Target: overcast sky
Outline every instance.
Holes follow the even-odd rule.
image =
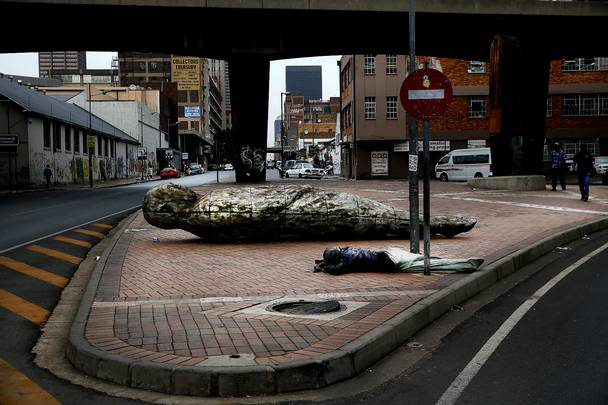
[[[341,56],[326,56],[309,58],[289,59],[271,62],[270,71],[268,129],[268,145],[272,145],[274,141],[274,121],[280,114],[280,93],[285,91],[285,67],[289,65],[322,65],[322,80],[323,84],[322,93],[323,99],[327,100],[331,97],[339,97],[339,75],[337,62]],[[7,74],[38,77],[38,60],[37,53],[14,53],[12,54],[0,54],[0,72]],[[115,52],[87,52],[87,68],[97,69],[110,68],[112,56],[118,54]]]

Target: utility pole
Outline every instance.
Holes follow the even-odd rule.
[[[409,159],[409,198],[410,220],[410,253],[419,253],[419,201],[418,172],[418,139],[417,135],[418,125],[417,120],[410,115],[410,136]],[[415,47],[415,16],[416,0],[410,0],[408,13],[409,17],[409,74],[411,74],[416,70]]]

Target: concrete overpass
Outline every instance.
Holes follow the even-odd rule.
[[[0,42],[0,52],[47,51],[61,49],[85,49],[91,51],[126,51],[159,52],[226,59],[231,62],[231,84],[234,128],[238,136],[237,148],[247,147],[243,166],[237,159],[237,181],[263,180],[264,174],[247,169],[249,163],[266,144],[267,106],[269,63],[272,59],[339,54],[406,54],[408,50],[408,1],[382,0],[121,0],[31,0],[0,1],[0,10],[5,17],[21,23],[23,27]],[[524,63],[532,67],[526,78],[524,69],[506,81],[511,89],[516,82],[520,91],[549,75],[543,64],[550,59],[608,55],[605,26],[608,21],[608,1],[471,0],[417,0],[417,54],[490,61],[490,46],[499,33],[508,40],[500,42],[519,56],[505,59],[506,66]],[[542,96],[537,88],[532,98],[539,106]],[[515,109],[530,115],[530,110],[527,105]],[[541,117],[536,117],[536,128]],[[32,34],[22,35],[28,29]]]

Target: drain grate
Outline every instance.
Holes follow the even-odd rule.
[[[322,314],[340,311],[342,307],[338,301],[332,300],[326,301],[304,301],[284,302],[272,305],[268,309],[272,311],[295,315],[305,315]]]

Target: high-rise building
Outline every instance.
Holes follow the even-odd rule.
[[[86,69],[86,51],[52,51],[50,52],[38,52],[39,64],[39,77],[43,78],[52,77],[52,70],[73,70],[77,71]]]
[[[304,96],[304,101],[313,100],[318,100],[322,99],[322,66],[286,66],[286,91],[290,92],[293,95],[299,95]]]
[[[120,86],[130,86],[131,84],[144,86],[150,83],[171,82],[171,54],[153,53],[131,52],[118,52],[118,61],[120,81]]]

